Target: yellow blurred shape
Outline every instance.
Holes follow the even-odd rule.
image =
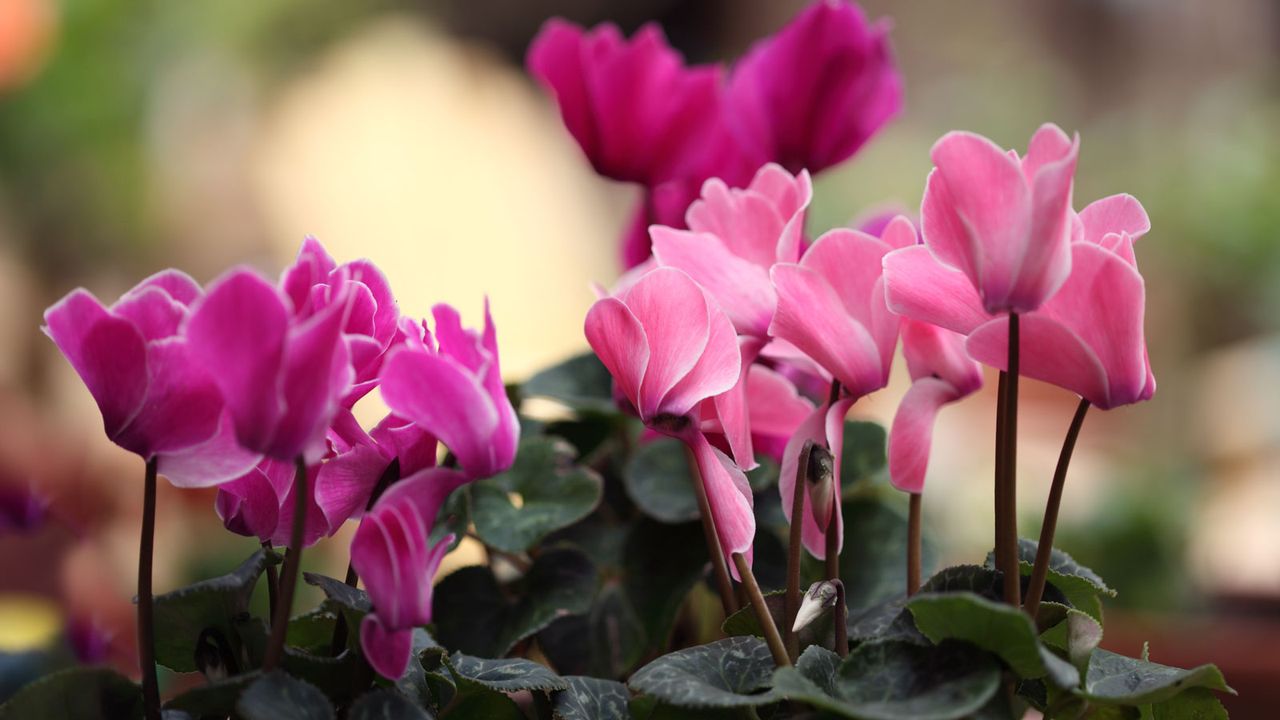
[[[0,652],[19,652],[37,649],[48,646],[61,630],[62,623],[61,615],[56,605],[46,599],[36,596],[17,594],[0,594]]]

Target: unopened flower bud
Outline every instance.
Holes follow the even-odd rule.
[[[809,625],[832,609],[838,600],[839,594],[834,580],[823,580],[812,584],[803,597],[792,628],[793,632],[797,632]]]
[[[835,489],[836,484],[834,468],[834,457],[826,447],[815,444],[808,454],[808,463],[805,474],[806,486],[814,519],[819,529],[825,532],[830,521],[836,494]]]

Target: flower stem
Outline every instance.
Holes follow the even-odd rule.
[[[278,666],[283,656],[288,624],[300,566],[304,539],[308,493],[308,477],[306,464],[302,455],[295,458],[295,474],[294,487],[295,501],[291,520],[292,524],[290,542],[287,551],[280,581],[279,603],[272,620],[271,633],[266,650],[262,668],[264,672],[269,672]]]
[[[267,584],[268,594],[269,616],[274,617],[277,606],[277,597],[279,580],[277,570],[275,564],[269,562],[266,568]],[[270,554],[274,551],[271,540],[264,540],[261,544],[263,550]]]
[[[157,460],[153,457],[147,461],[145,470],[143,514],[139,550],[139,565],[137,583],[137,629],[141,678],[147,720],[161,720],[160,701],[155,659],[152,578],[157,482]]]
[[[1090,404],[1088,400],[1082,398],[1077,408],[1063,444],[1054,475],[1041,529],[1036,557],[1029,584],[1025,606],[1026,611],[1034,620],[1044,591],[1060,504],[1065,484],[1066,475],[1081,427]]]
[[[835,650],[841,658],[847,657],[849,649],[847,622],[848,612],[845,589],[841,580],[835,578],[833,582],[837,592],[834,622],[834,638]]]
[[[922,495],[918,493],[911,493],[909,497],[907,568],[907,587],[906,592],[908,597],[913,595],[920,589],[922,570]]]
[[[1009,320],[1007,387],[1003,407],[1004,412],[1003,475],[1000,486],[1000,509],[1003,515],[1003,542],[999,551],[1003,558],[1003,587],[1005,603],[1016,607],[1020,605],[1021,577],[1019,564],[1016,501],[1017,413],[1018,403],[1019,355],[1019,316],[1011,311]]]
[[[687,455],[704,534],[704,538],[711,560],[725,616],[730,616],[738,609],[733,586],[728,570],[724,553],[719,541],[711,511],[703,479],[691,449],[687,449]]]
[[[793,625],[801,604],[800,573],[803,548],[802,534],[804,505],[803,501],[809,480],[808,475],[810,456],[815,444],[810,440],[803,444],[797,462],[797,468],[790,515],[791,519],[788,550],[787,583],[785,599],[785,637],[787,650],[792,661],[796,660],[799,654],[798,633],[794,631]]]
[[[825,534],[825,574],[827,579],[834,580],[840,579],[839,528],[836,520],[839,509],[839,498],[837,497],[833,503]]]
[[[776,665],[780,667],[788,667],[792,664],[786,648],[754,575],[743,554],[734,552],[732,557],[744,586],[751,600],[751,604],[764,633],[765,639]]]

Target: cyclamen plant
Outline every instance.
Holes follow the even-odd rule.
[[[639,222],[623,242],[630,271],[587,312],[583,330],[591,350],[509,388],[502,383],[496,329],[486,307],[481,330],[466,329],[453,307],[435,306],[430,324],[402,316],[384,275],[368,260],[339,265],[311,238],[277,283],[241,267],[203,287],[176,269],[146,279],[109,308],[79,289],[46,311],[45,328],[99,404],[107,437],[144,461],[144,500],[137,600],[141,686],[105,668],[71,668],[28,686],[0,709],[0,718],[393,718],[683,718],[687,717],[1018,718],[1032,707],[1047,717],[1226,717],[1213,691],[1232,692],[1213,665],[1183,670],[1102,650],[1102,600],[1114,591],[1052,543],[1069,463],[1086,411],[1148,400],[1156,389],[1143,337],[1144,287],[1133,244],[1151,225],[1138,200],[1119,194],[1073,210],[1072,183],[1081,142],[1049,124],[1036,131],[1024,156],[970,133],[949,133],[934,146],[918,226],[905,216],[806,237],[811,175],[848,158],[900,109],[901,87],[883,23],[869,24],[852,3],[819,0],[731,68],[685,67],[654,25],[626,40],[617,29],[550,21],[530,48],[529,70],[552,91],[568,128],[600,174],[644,186]],[[935,552],[923,534],[922,499],[936,414],[982,387],[981,364],[999,370],[993,551],[984,563],[932,570]],[[179,487],[218,487],[215,510],[228,530],[255,538],[263,547],[229,574],[153,597],[150,571],[158,475]],[[1055,474],[1038,542],[1018,538],[1015,512],[1018,385],[1026,375],[1080,395]],[[348,520],[357,520],[346,579],[304,574],[327,599],[299,614],[293,600],[303,549],[333,536]],[[846,418],[861,398],[886,387],[899,338],[912,382],[889,429]],[[488,561],[434,580],[442,561],[465,536],[483,545]],[[206,678],[162,703],[156,665]],[[367,431],[350,409],[375,388],[391,413]],[[517,412],[531,396],[558,401],[567,412],[550,421]],[[254,616],[249,600],[260,583],[269,597],[266,617]]]

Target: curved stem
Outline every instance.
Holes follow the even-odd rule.
[[[1005,399],[1005,434],[1003,467],[1004,475],[1001,485],[1001,505],[1004,516],[1003,528],[1004,534],[1003,550],[1004,555],[1003,586],[1005,602],[1016,607],[1020,605],[1021,581],[1018,547],[1016,499],[1017,416],[1018,402],[1019,356],[1019,316],[1015,313],[1009,313],[1007,393]]]
[[[1034,620],[1044,591],[1059,509],[1064,489],[1067,472],[1071,459],[1085,416],[1090,405],[1089,400],[1081,399],[1068,430],[1058,461],[1047,502],[1038,545],[1036,558],[1030,579],[1025,606],[1027,612]]]
[[[266,569],[268,596],[268,604],[269,616],[273,618],[276,612],[277,604],[278,585],[279,583],[278,572],[274,564],[268,564]],[[271,540],[264,540],[261,544],[262,549],[268,553],[273,553],[273,546]]]
[[[803,444],[797,462],[797,468],[792,500],[788,552],[787,579],[784,620],[786,645],[790,658],[795,661],[799,654],[798,633],[794,631],[793,625],[801,604],[800,575],[803,546],[802,531],[803,527],[804,495],[809,481],[807,475],[814,443],[808,440]]]
[[[837,579],[833,581],[836,587],[837,593],[834,622],[835,642],[835,650],[841,658],[847,657],[849,650],[847,623],[848,612],[845,589],[841,580]]]
[[[733,586],[728,570],[723,550],[716,531],[703,479],[692,450],[687,448],[687,456],[704,533],[704,538],[711,560],[725,616],[730,616],[738,609]]]
[[[922,566],[922,520],[921,515],[922,495],[918,493],[911,493],[909,497],[908,535],[907,568],[907,597],[913,596],[919,589],[921,584]]]
[[[743,584],[746,589],[758,621],[764,633],[765,639],[776,665],[780,667],[788,667],[792,664],[780,634],[753,573],[743,554],[735,552],[732,556]]]
[[[159,692],[155,661],[152,578],[157,482],[157,460],[153,457],[147,461],[145,471],[143,512],[139,550],[139,565],[137,583],[137,629],[141,678],[147,720],[161,720]]]
[[[306,518],[306,508],[308,496],[308,476],[305,460],[301,455],[295,459],[295,473],[294,488],[295,500],[291,520],[292,524],[290,541],[282,571],[278,610],[273,616],[270,635],[263,662],[263,672],[269,672],[278,666],[283,655],[288,623],[300,566]]]
[[[842,495],[842,480],[839,466],[835,465],[832,469],[832,481],[834,486],[832,490],[833,499],[825,535],[825,573],[827,578],[831,580],[840,580],[840,529],[837,519],[841,511]],[[842,386],[838,380],[833,380],[828,399],[828,405],[832,406],[837,402],[842,392]],[[841,418],[841,427],[843,432],[843,418]]]
[[[1003,573],[1005,558],[1004,545],[1005,537],[1004,526],[1005,516],[1003,505],[1004,459],[1005,449],[1005,409],[1008,381],[1006,372],[1000,371],[997,394],[994,467],[994,537],[993,554],[996,570]]]

